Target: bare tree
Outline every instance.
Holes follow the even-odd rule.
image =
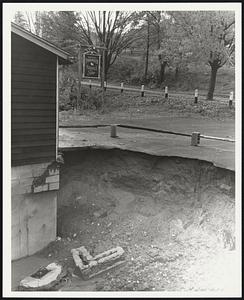
[[[135,33],[139,32],[139,29],[132,27],[134,13],[130,12],[116,11],[107,11],[105,15],[100,11],[97,12],[93,11],[89,11],[84,13],[82,11],[79,15],[77,25],[81,35],[82,40],[86,40],[89,45],[103,45],[108,49],[105,53],[105,79],[106,81],[107,73],[109,68],[115,61],[118,56],[122,51],[130,46],[135,40],[141,38]],[[105,22],[105,30],[103,30],[103,25]]]

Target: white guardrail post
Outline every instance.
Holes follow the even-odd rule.
[[[197,103],[198,101],[198,89],[195,89],[195,94],[194,103]]]
[[[141,88],[141,97],[144,97],[144,85],[142,85]]]
[[[233,93],[234,95],[233,91],[230,92],[229,101],[229,106],[231,109],[233,102]]]
[[[165,97],[167,100],[168,96],[168,87],[166,85],[165,90]]]

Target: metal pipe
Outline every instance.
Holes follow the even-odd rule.
[[[181,136],[192,137],[192,134],[182,133],[171,131],[150,128],[137,126],[129,125],[117,124],[116,126],[118,127],[132,129],[143,130],[153,132],[163,133],[177,135]],[[107,127],[112,125],[110,124],[100,124],[96,125],[61,125],[58,127],[63,128],[92,128]],[[235,142],[235,140],[225,138],[208,136],[204,135],[200,135],[200,138],[210,139],[215,140],[219,140],[229,142]]]
[[[148,131],[155,132],[171,134],[177,135],[190,137],[191,135],[192,134],[181,133],[170,131],[163,130],[159,129],[156,129],[144,127],[128,125],[117,124],[118,127],[126,128],[131,129],[135,129]]]
[[[208,136],[204,135],[200,135],[201,138],[210,139],[214,140],[218,140],[230,142],[235,142],[235,140],[226,138],[216,137]]]

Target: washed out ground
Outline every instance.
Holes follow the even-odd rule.
[[[23,259],[28,265],[28,260],[32,259],[32,272],[42,264],[57,261],[72,273],[74,266],[70,251],[73,247],[85,246],[93,255],[117,246],[123,247],[126,253],[126,262],[124,266],[87,281],[72,277],[60,290],[121,291],[187,291],[191,290],[198,291],[230,290],[235,288],[232,278],[235,271],[234,212],[234,172],[214,167],[211,163],[177,158],[168,158],[115,150],[90,150],[65,154],[65,164],[61,170],[61,177],[58,208],[58,239],[33,257]],[[74,125],[106,123],[120,119],[125,121],[162,127],[162,118],[166,115],[176,121],[177,131],[182,131],[181,120],[199,120],[200,124],[216,123],[215,133],[222,132],[221,136],[234,138],[234,109],[230,109],[226,104],[211,102],[197,107],[191,102],[183,105],[187,108],[182,109],[182,102],[169,102],[153,97],[143,98],[135,96],[137,100],[131,104],[131,98],[124,95],[119,95],[127,100],[119,109],[117,103],[114,109],[97,113],[93,111],[75,114],[70,111],[60,112],[60,125]],[[18,275],[18,262],[17,260],[12,285],[15,290],[19,279],[25,275],[23,269]],[[223,131],[223,125],[230,123],[229,132]],[[112,101],[121,103],[117,98]]]
[[[66,163],[61,171],[61,187],[59,191],[58,224],[58,238],[38,255],[59,262],[72,272],[74,265],[70,250],[75,247],[84,246],[94,255],[118,246],[122,246],[126,254],[126,262],[124,266],[108,272],[87,282],[73,277],[61,290],[125,291],[222,291],[233,289],[232,275],[235,270],[234,205],[234,172],[218,168],[209,163],[193,160],[177,158],[157,157],[117,150],[87,150],[64,154]]]

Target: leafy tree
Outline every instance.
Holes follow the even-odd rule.
[[[74,55],[78,54],[77,53],[77,45],[83,42],[84,44],[84,39],[81,38],[78,28],[77,29],[78,18],[76,13],[72,11],[61,11],[55,12],[51,11],[47,12],[43,15],[43,38],[44,38],[56,44],[65,50],[69,52]]]
[[[233,12],[221,11],[209,11],[187,12],[181,11],[179,12],[171,12],[175,22],[180,25],[187,35],[191,44],[192,52],[196,60],[202,61],[210,66],[211,70],[211,74],[209,82],[209,86],[207,96],[208,101],[213,99],[213,98],[217,74],[218,69],[224,66],[231,58],[235,48],[235,33],[234,28],[235,20]]]
[[[26,19],[22,11],[17,11],[14,16],[13,22],[22,27],[26,29],[27,29],[28,26],[27,25]]]
[[[155,42],[155,49],[157,49],[153,52],[157,55],[160,68],[159,73],[159,83],[161,84],[165,79],[165,72],[166,68],[169,64],[168,59],[168,54],[166,50],[165,52],[165,40],[167,39],[168,35],[167,30],[168,26],[167,22],[167,15],[162,11],[149,11],[148,13],[150,14],[151,18],[152,26],[154,29],[153,38]]]
[[[37,11],[33,12],[25,12],[25,15],[26,29],[41,37],[42,37],[42,18],[44,14],[45,13],[40,11]]]

